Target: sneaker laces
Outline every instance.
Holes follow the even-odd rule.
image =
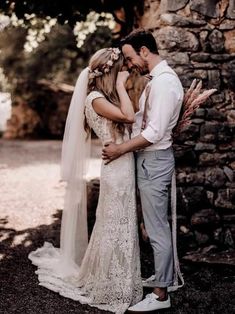
[[[147,294],[146,297],[146,301],[147,299],[148,303],[152,303],[152,302],[157,300],[158,298],[157,294],[156,296],[156,298],[152,292],[151,294]]]

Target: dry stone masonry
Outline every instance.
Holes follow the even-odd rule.
[[[204,88],[217,88],[218,92],[212,96],[210,100],[193,115],[193,122],[186,131],[182,133],[174,145],[176,151],[178,206],[179,222],[181,233],[188,241],[189,246],[195,247],[200,246],[209,246],[214,249],[223,247],[230,249],[234,247],[235,225],[235,0],[229,0],[176,0],[145,0],[145,13],[139,21],[139,26],[152,30],[157,41],[161,56],[167,60],[180,76],[183,86],[187,89],[194,78],[202,80]]]

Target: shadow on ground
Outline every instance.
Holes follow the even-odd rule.
[[[104,311],[98,310],[63,297],[45,288],[38,285],[37,277],[34,272],[36,269],[27,257],[29,252],[43,245],[44,241],[50,242],[57,247],[59,244],[59,239],[61,216],[61,209],[54,216],[54,222],[50,225],[41,225],[36,228],[19,231],[6,228],[7,219],[0,219],[0,232],[1,238],[0,250],[1,254],[0,269],[1,286],[0,289],[1,296],[0,301],[0,312],[4,314],[10,314],[14,313],[25,314],[61,314],[74,313],[78,314],[93,313],[104,313]],[[217,313],[230,314],[235,312],[234,297],[234,287],[235,269],[230,266],[211,266],[195,264],[188,264],[184,263],[181,266],[186,282],[185,287],[172,294],[172,308],[168,310],[163,310],[160,312],[164,314],[171,313],[182,314],[191,313],[208,314]],[[142,273],[145,277],[151,275],[153,267],[151,250],[149,245],[140,240],[141,250]],[[91,232],[92,227],[90,224],[89,228]],[[150,292],[145,289],[144,293]]]

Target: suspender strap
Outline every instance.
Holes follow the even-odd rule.
[[[149,97],[151,89],[151,85],[149,82],[146,87],[144,93],[145,91],[145,98],[144,109],[142,123],[141,127],[141,131],[143,131],[144,130],[146,126],[147,114],[147,110],[149,107]],[[158,77],[162,75],[163,74],[169,74],[173,75],[177,77],[176,73],[172,71],[165,71],[161,72],[156,76],[153,77]],[[153,78],[152,76],[151,79]]]

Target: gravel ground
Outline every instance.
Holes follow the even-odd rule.
[[[42,245],[45,240],[51,242],[55,245],[59,246],[59,237],[61,216],[65,186],[59,179],[59,165],[61,145],[61,141],[8,141],[0,140],[0,241],[0,313],[9,314],[13,313],[26,314],[31,314],[104,313],[104,312],[65,298],[38,285],[36,275],[34,274],[35,268],[27,258],[28,253]],[[175,313],[180,314],[189,313],[208,314],[217,313],[230,314],[235,313],[234,294],[234,284],[235,272],[234,268],[222,265],[210,266],[203,264],[185,264],[181,265],[186,282],[185,287],[172,294],[172,308],[168,310],[162,310],[161,313]],[[151,274],[153,268],[150,247],[141,242],[141,256],[143,277]],[[93,144],[91,169],[89,177],[91,179],[98,176],[100,164],[100,146],[98,141],[94,139]],[[144,293],[150,292],[146,289]]]

